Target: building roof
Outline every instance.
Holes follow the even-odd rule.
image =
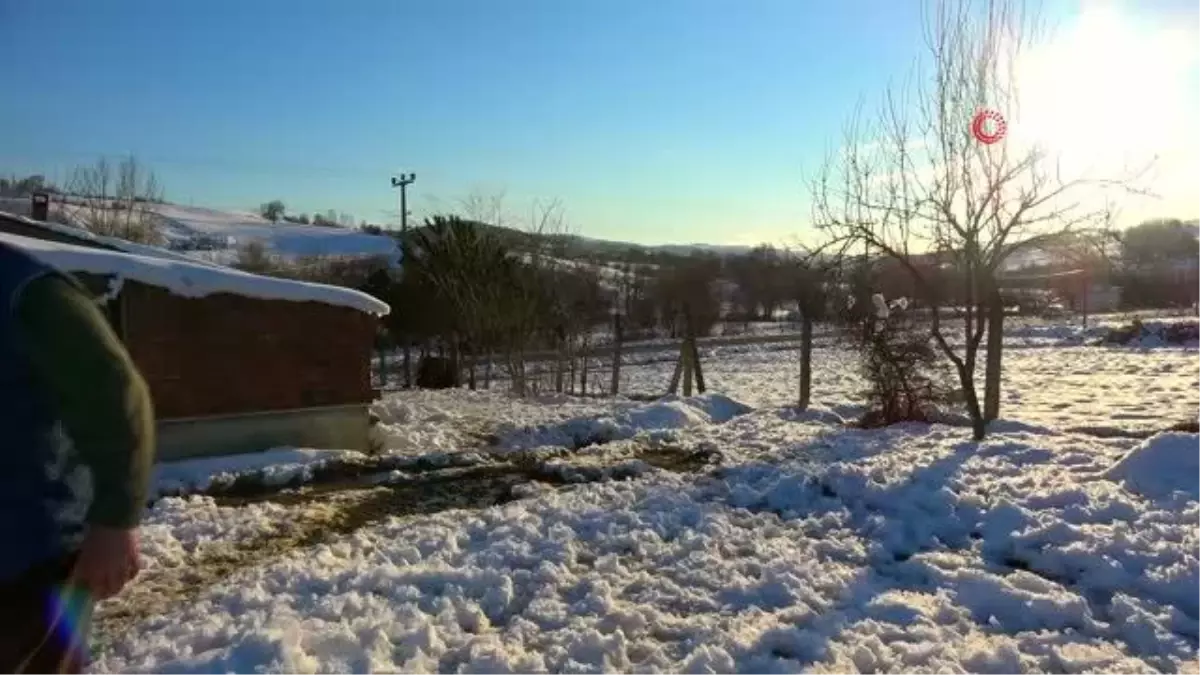
[[[201,297],[221,293],[271,300],[309,301],[350,308],[377,316],[386,315],[390,310],[389,306],[370,295],[348,288],[262,276],[199,261],[155,247],[120,242],[118,251],[107,238],[101,238],[102,247],[83,244],[79,245],[26,237],[0,232],[0,242],[19,248],[45,263],[67,272],[86,273],[112,276],[162,288],[182,297]],[[9,214],[1,214],[6,217],[41,226],[48,224]],[[47,229],[75,229],[60,225],[51,225]],[[83,239],[96,236],[84,232]]]

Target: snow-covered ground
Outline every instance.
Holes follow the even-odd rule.
[[[147,514],[142,546],[148,570],[125,595],[98,608],[95,672],[359,671],[519,672],[1200,672],[1200,435],[1154,432],[1195,416],[1200,399],[1196,348],[1141,349],[1069,346],[1073,340],[1026,331],[1007,340],[1003,417],[980,444],[959,426],[909,424],[869,432],[840,424],[859,413],[861,382],[853,356],[826,340],[814,351],[814,409],[795,413],[796,351],[775,345],[706,349],[709,395],[647,402],[550,396],[521,400],[500,391],[418,391],[390,394],[373,407],[388,451],[443,462],[448,453],[472,453],[458,468],[400,475],[325,499],[319,491],[240,501],[201,496],[163,498]],[[290,450],[271,460],[161,470],[160,480],[202,486],[207,475],[266,471],[289,477],[337,456]],[[670,377],[670,362],[627,367],[626,391],[661,391]],[[688,466],[654,460],[669,451],[704,459]],[[496,482],[536,466],[519,486]]]
[[[1133,431],[1162,429],[1174,423],[1196,418],[1200,397],[1200,360],[1196,349],[1167,348],[1147,350],[1086,346],[1025,346],[1014,340],[1005,344],[1001,415],[1031,423],[1061,429],[1081,427],[1115,428]],[[708,388],[756,406],[781,406],[794,402],[798,395],[798,350],[788,345],[738,346],[703,350],[702,361]],[[812,395],[815,403],[852,412],[864,386],[854,352],[827,342],[814,348]],[[623,393],[652,393],[665,391],[675,366],[666,353],[663,361],[622,369]]]
[[[699,474],[647,469],[636,480],[529,489],[519,500],[488,507],[389,517],[241,569],[104,640],[94,670],[137,672],[313,671],[566,672],[626,671],[1045,672],[1195,672],[1199,610],[1197,476],[1177,477],[1197,451],[1196,435],[1161,435],[1144,442],[1087,437],[1006,421],[983,443],[971,443],[959,427],[911,425],[867,432],[834,425],[829,413],[797,415],[783,408],[734,409],[730,401],[712,396],[675,403],[705,413],[702,417],[654,414],[663,404],[621,404],[617,417],[635,441],[655,431],[659,442],[720,449],[722,466]],[[229,508],[195,497],[163,500],[149,513],[143,547],[153,570],[187,567],[222,540],[249,541],[300,517],[299,510],[268,503]],[[567,442],[562,429],[585,426],[586,406],[570,405],[526,432],[525,444]],[[597,406],[592,415],[597,428],[611,428],[613,411]],[[467,406],[505,405],[505,396],[487,393]]]
[[[224,211],[170,204],[157,204],[150,207],[160,218],[160,230],[173,246],[194,248],[188,244],[206,243],[217,246],[217,251],[193,251],[194,256],[226,264],[238,249],[254,241],[262,242],[269,253],[287,257],[298,257],[320,255],[347,256],[362,256],[373,255],[391,257],[399,255],[396,241],[390,237],[368,234],[355,229],[292,224],[288,223],[273,223],[256,214]]]

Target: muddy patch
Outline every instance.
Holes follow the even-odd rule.
[[[720,454],[710,450],[695,451],[671,446],[648,447],[615,464],[580,464],[515,457],[505,462],[489,461],[472,466],[448,466],[440,462],[409,463],[390,472],[368,471],[365,465],[355,465],[294,490],[248,484],[212,495],[216,503],[230,507],[268,501],[295,508],[286,525],[248,540],[206,546],[183,566],[146,571],[119,598],[99,604],[95,618],[95,645],[100,652],[113,636],[132,629],[137,623],[196,597],[206,588],[220,583],[240,570],[265,564],[294,550],[327,541],[385,519],[422,516],[457,509],[481,509],[510,502],[529,494],[532,485],[550,488],[609,480],[630,480],[653,470],[694,473],[720,462]]]

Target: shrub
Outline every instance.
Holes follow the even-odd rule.
[[[882,296],[876,295],[876,315],[865,320],[873,321],[872,331],[865,331],[861,325],[851,330],[861,354],[861,368],[868,385],[865,395],[870,411],[858,422],[861,427],[872,428],[908,421],[928,422],[937,405],[946,402],[949,394],[947,371],[927,329],[918,326],[913,317],[899,302],[889,307],[883,305]]]

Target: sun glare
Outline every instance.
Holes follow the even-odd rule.
[[[1064,171],[1076,177],[1103,177],[1149,165],[1159,188],[1195,188],[1200,168],[1195,122],[1197,113],[1197,46],[1195,33],[1183,28],[1152,27],[1140,22],[1134,12],[1111,5],[1091,5],[1051,40],[1027,52],[1017,66],[1020,107],[1011,113],[1011,137],[1014,144],[1036,144],[1061,162]]]

